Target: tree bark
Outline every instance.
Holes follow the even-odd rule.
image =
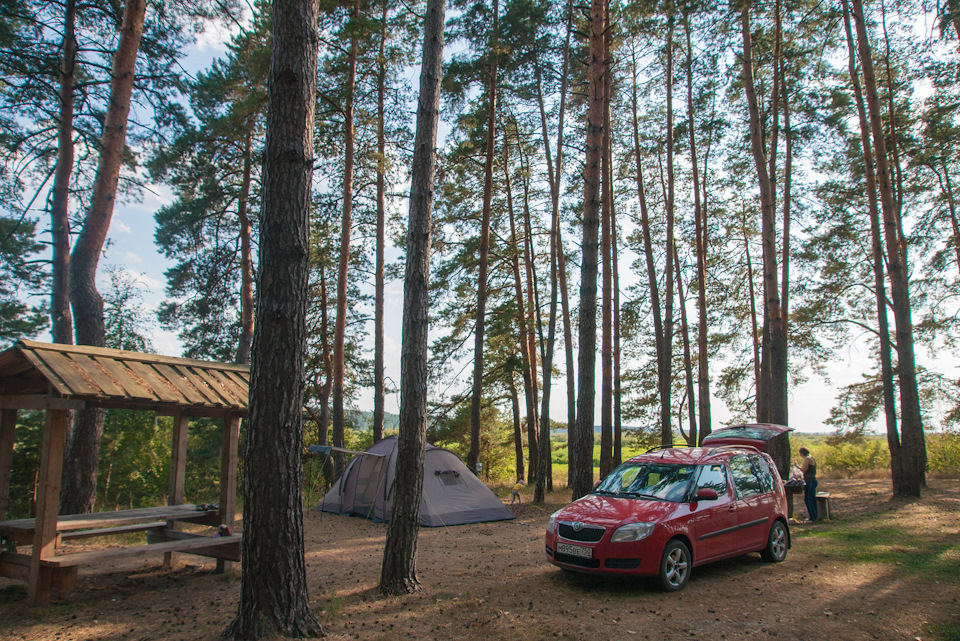
[[[385,366],[384,362],[385,334],[384,302],[385,296],[385,239],[386,217],[386,163],[385,100],[387,65],[386,55],[387,23],[389,2],[384,1],[382,9],[380,42],[377,75],[377,147],[378,151],[376,193],[377,210],[375,284],[374,383],[373,436],[375,443],[383,439],[385,393]]]
[[[600,183],[603,148],[605,97],[604,76],[608,69],[604,53],[604,28],[606,24],[607,5],[605,0],[591,0],[590,14],[588,99],[585,150],[583,227],[580,299],[579,306],[578,387],[576,432],[571,446],[578,456],[571,462],[572,498],[577,499],[589,492],[593,484],[593,458],[597,329],[596,325],[600,211],[602,197]]]
[[[485,314],[489,260],[489,245],[491,210],[493,190],[493,166],[495,149],[496,129],[498,58],[499,0],[492,0],[493,23],[489,49],[490,61],[488,76],[487,98],[488,102],[486,151],[484,171],[484,185],[482,211],[476,318],[475,323],[474,369],[471,405],[471,440],[467,464],[472,471],[476,472],[479,459],[482,399],[483,395],[483,381]]]
[[[686,310],[686,304],[678,251],[675,244],[674,249],[675,274],[680,311],[681,333],[681,338],[683,346],[683,357],[688,413],[688,432],[684,433],[681,426],[680,433],[688,445],[695,446],[699,443],[698,439],[697,418],[689,332]],[[678,424],[682,426],[682,421]]]
[[[248,213],[248,206],[251,187],[252,163],[252,131],[248,131],[244,147],[241,192],[238,204],[238,217],[240,225],[241,260],[241,290],[240,294],[241,316],[241,334],[236,359],[236,363],[249,364],[254,328],[254,284],[251,224]]]
[[[354,0],[351,17],[354,27],[351,37],[344,117],[344,149],[343,206],[342,214],[338,279],[337,310],[334,332],[333,381],[333,422],[332,439],[335,447],[345,448],[345,341],[352,216],[352,202],[355,141],[354,107],[359,39],[357,32],[360,15],[359,0]],[[333,452],[338,469],[342,469],[346,459],[342,453]]]
[[[601,330],[601,421],[599,474],[602,479],[613,469],[613,347],[612,324],[612,257],[611,234],[613,200],[612,169],[611,103],[612,91],[611,74],[608,70],[603,79],[604,97],[603,152],[601,166],[601,187],[602,191],[601,214],[601,250],[603,266],[602,273]],[[604,59],[611,65],[610,47],[611,33],[608,11],[604,28]]]
[[[257,639],[277,635],[293,637],[321,636],[325,633],[309,607],[304,552],[301,467],[304,373],[307,339],[306,323],[309,276],[309,222],[313,160],[313,132],[318,44],[316,3],[308,0],[275,0],[273,18],[273,37],[264,159],[257,316],[251,363],[249,419],[244,460],[244,518],[243,557],[238,614],[222,634],[222,639]]]
[[[419,101],[411,181],[402,338],[400,422],[393,511],[388,527],[379,590],[386,594],[402,594],[419,590],[420,584],[416,571],[416,551],[420,520],[427,413],[427,357],[429,313],[429,259],[435,164],[435,148],[438,123],[443,44],[444,0],[428,0],[424,23],[424,40]]]
[[[52,190],[51,208],[52,263],[51,332],[54,343],[73,344],[73,322],[69,301],[69,264],[70,242],[69,199],[70,182],[74,166],[73,126],[75,97],[74,86],[75,81],[74,70],[77,47],[75,32],[76,7],[75,0],[66,0],[65,8],[59,95],[60,101],[60,117],[58,125],[58,155]]]
[[[901,429],[902,479],[893,478],[893,491],[896,496],[919,496],[925,483],[926,450],[920,408],[916,371],[913,330],[909,289],[906,242],[901,233],[900,211],[895,200],[870,45],[865,25],[861,0],[852,0],[852,11],[855,24],[877,170],[877,178],[883,222],[883,232],[887,253],[887,270],[890,280],[895,325],[901,414]]]
[[[123,156],[128,117],[134,83],[135,65],[144,23],[146,0],[129,0],[125,3],[118,47],[113,57],[110,101],[104,123],[100,153],[90,206],[70,258],[69,273],[69,287],[77,344],[105,347],[106,335],[102,298],[96,288],[97,267],[113,214]],[[88,409],[78,412],[63,470],[64,481],[60,509],[62,514],[85,513],[92,511],[95,498],[97,471],[104,416],[103,410]]]
[[[539,462],[540,468],[535,489],[534,503],[544,503],[547,489],[552,490],[552,458],[550,406],[559,292],[559,255],[562,251],[560,236],[559,201],[562,178],[563,135],[569,63],[569,54],[572,31],[572,0],[568,0],[567,7],[566,38],[561,76],[556,165],[554,170],[551,160],[546,115],[539,79],[540,68],[537,64],[538,92],[542,133],[551,192],[552,213],[551,217],[550,252],[551,269],[550,273],[551,291],[547,342],[542,366],[543,376],[543,391],[541,401]],[[568,430],[571,424],[569,411],[575,412],[575,394],[568,393]],[[568,369],[568,392],[574,388],[574,379],[569,373],[572,367],[572,356],[565,362]],[[570,349],[569,336],[565,346]]]
[[[675,243],[674,226],[675,181],[674,160],[673,70],[674,28],[673,2],[668,5],[668,22],[666,48],[666,120],[667,173],[666,214],[666,263],[664,272],[666,289],[664,300],[664,310],[663,361],[659,364],[661,403],[660,413],[661,431],[661,445],[666,446],[672,445],[671,397],[672,393],[672,344],[674,328],[673,307],[674,303],[673,270],[674,255],[672,249]]]
[[[762,239],[765,324],[764,331],[768,335],[769,352],[761,355],[761,388],[758,392],[758,408],[765,407],[767,412],[758,413],[758,421],[787,425],[787,396],[786,343],[784,339],[780,294],[778,282],[777,255],[775,236],[775,198],[772,179],[768,168],[762,135],[760,113],[754,82],[752,55],[752,39],[750,25],[750,0],[745,0],[741,10],[741,18],[743,42],[743,79],[749,114],[751,147],[758,176],[761,205],[761,233]],[[769,369],[764,370],[763,361],[769,362]],[[784,461],[777,460],[778,469],[783,466]]]
[[[697,383],[697,395],[699,414],[699,427],[693,444],[698,445],[712,430],[711,408],[709,382],[709,365],[708,312],[706,298],[706,262],[708,254],[706,208],[701,199],[698,157],[696,139],[696,113],[693,97],[693,52],[689,15],[686,11],[683,18],[687,52],[686,63],[687,85],[687,105],[694,202],[695,239],[696,247],[697,291],[698,324],[697,341],[698,362]]]

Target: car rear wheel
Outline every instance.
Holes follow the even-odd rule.
[[[682,541],[675,539],[667,543],[662,556],[658,578],[660,586],[663,590],[670,592],[682,590],[688,581],[691,567],[691,557],[689,549]]]
[[[768,562],[778,563],[783,561],[786,557],[789,544],[789,534],[785,525],[782,521],[776,520],[772,526],[769,534],[767,546],[761,551],[761,555],[764,560]]]

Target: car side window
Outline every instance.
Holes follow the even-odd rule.
[[[712,464],[710,465],[702,465],[697,484],[697,489],[708,488],[716,490],[719,496],[724,496],[727,492],[727,478],[724,464]]]
[[[759,480],[763,492],[771,492],[774,488],[774,479],[768,461],[762,457],[753,457],[753,460],[755,472]]]
[[[761,482],[756,473],[750,457],[746,455],[736,455],[730,459],[730,466],[738,498],[742,498],[761,493],[762,489]]]

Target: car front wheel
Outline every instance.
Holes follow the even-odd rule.
[[[789,544],[789,534],[785,525],[782,521],[776,520],[772,526],[769,535],[767,546],[761,551],[761,555],[764,560],[768,562],[778,563],[783,561],[786,557]]]
[[[672,592],[682,590],[688,581],[691,568],[691,556],[689,548],[680,540],[674,539],[667,543],[662,556],[658,578],[660,586],[664,591]]]

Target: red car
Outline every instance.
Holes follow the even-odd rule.
[[[598,574],[656,576],[661,587],[667,591],[683,590],[694,566],[751,552],[759,552],[767,562],[784,561],[790,542],[785,492],[775,465],[768,455],[748,446],[721,446],[713,448],[667,448],[651,450],[622,464],[601,481],[591,493],[554,513],[548,520],[545,542],[548,560],[563,569]]]

